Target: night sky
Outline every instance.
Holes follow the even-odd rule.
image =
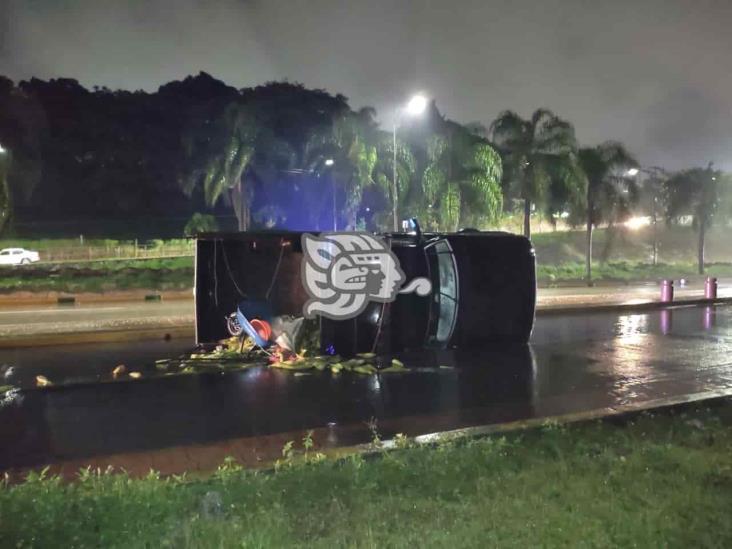
[[[79,0],[0,0],[0,73],[13,79],[71,77],[88,86],[154,90],[162,83],[204,70],[238,88],[284,78],[347,95],[353,107],[375,105],[383,123],[390,123],[394,107],[416,89],[430,94],[447,116],[461,122],[480,121],[487,124],[503,109],[513,109],[526,116],[537,107],[547,107],[574,122],[581,144],[589,145],[608,139],[620,139],[638,154],[642,163],[675,169],[715,161],[718,166],[732,170],[732,8],[731,0],[475,0],[411,0],[208,0],[145,1]]]

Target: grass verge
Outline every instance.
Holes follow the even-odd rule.
[[[130,289],[173,290],[189,288],[193,286],[193,257],[180,257],[176,258],[125,260],[33,265],[2,268],[0,272],[0,292],[7,293],[19,291],[42,292],[47,291],[70,292],[97,292]]]
[[[598,281],[609,281],[624,282],[658,280],[666,278],[672,279],[687,278],[699,276],[696,263],[659,263],[655,266],[651,264],[631,261],[615,261],[602,264],[593,264],[593,280]],[[544,285],[550,285],[554,283],[579,282],[585,278],[585,262],[567,262],[557,265],[551,265],[539,263],[537,267],[537,280]],[[707,265],[706,276],[725,277],[732,277],[732,264],[725,263]]]
[[[124,475],[82,471],[78,482],[65,485],[58,479],[32,474],[25,483],[0,488],[0,537],[7,546],[112,547],[236,547],[311,546],[476,547],[579,546],[692,546],[723,547],[732,544],[732,428],[732,405],[729,400],[710,409],[697,408],[655,415],[645,413],[625,423],[588,423],[564,427],[552,424],[538,430],[417,448],[401,437],[401,449],[368,461],[359,456],[330,462],[316,453],[308,436],[302,442],[308,459],[295,461],[291,443],[283,449],[283,458],[275,473],[244,471],[229,459],[210,479],[160,478],[152,472],[146,479],[133,480]]]

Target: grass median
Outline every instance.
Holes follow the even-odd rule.
[[[425,447],[411,447],[408,439],[402,437],[399,449],[368,460],[358,456],[338,461],[323,460],[308,437],[293,446],[307,449],[307,459],[292,459],[292,445],[287,446],[276,472],[243,471],[230,460],[208,479],[159,478],[154,474],[136,481],[122,475],[82,472],[79,481],[67,485],[35,474],[24,483],[0,488],[0,538],[10,547],[157,547],[392,546],[396,547],[575,546],[690,546],[723,547],[732,544],[732,405],[728,400],[709,409],[697,408],[659,414],[644,414],[623,423],[597,422],[563,427],[552,423],[541,429]]]
[[[664,279],[695,278],[699,277],[697,264],[689,262],[648,264],[636,261],[613,261],[609,262],[593,264],[593,280],[597,281],[627,283],[646,281],[656,281]],[[542,264],[539,257],[537,268],[537,280],[544,286],[561,283],[580,283],[585,279],[586,271],[585,262],[567,262],[559,264]],[[705,276],[722,277],[732,277],[732,264],[728,263],[707,264]]]
[[[193,287],[193,257],[173,258],[101,261],[54,264],[27,265],[15,267],[5,267],[0,270],[0,293],[11,293],[20,291],[35,292],[45,292],[52,291],[73,293],[82,292],[99,292],[132,289],[167,290],[175,290]]]

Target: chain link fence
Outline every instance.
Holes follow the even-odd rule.
[[[194,240],[175,240],[173,241],[157,241],[142,243],[135,241],[128,242],[114,241],[86,244],[57,246],[51,245],[47,247],[40,245],[33,249],[39,253],[41,262],[51,262],[56,263],[63,262],[86,261],[130,260],[139,259],[155,259],[194,256]]]

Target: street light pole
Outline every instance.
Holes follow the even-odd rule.
[[[658,199],[654,191],[652,209],[653,236],[652,257],[652,262],[653,266],[657,266],[657,250],[658,246],[657,239],[657,203]]]
[[[393,136],[393,155],[392,200],[393,228],[394,233],[398,231],[398,226],[397,203],[398,198],[397,171],[396,133],[397,133],[398,114],[398,110],[394,117]]]
[[[324,161],[325,166],[330,167],[329,174],[331,179],[332,189],[332,212],[333,232],[337,231],[337,224],[336,201],[336,181],[333,172],[332,168],[335,162],[332,158],[329,158]]]
[[[651,212],[652,234],[653,239],[652,244],[652,264],[657,266],[658,254],[658,244],[657,227],[659,182],[663,179],[666,173],[662,168],[656,167],[640,167],[628,169],[627,175],[634,177],[638,176],[642,173],[646,175],[645,183],[647,187],[650,181],[651,186],[650,190],[651,194]]]
[[[331,171],[332,191],[332,200],[333,232],[337,231],[337,227],[336,200],[336,185],[334,176]]]
[[[397,206],[398,200],[397,167],[397,141],[396,143],[397,128],[402,111],[412,116],[417,116],[422,114],[426,108],[427,104],[427,99],[424,95],[418,94],[411,98],[405,107],[399,108],[395,110],[393,129],[392,135],[393,139],[393,148],[392,200],[393,229],[395,233],[399,230],[398,221],[398,210]]]

